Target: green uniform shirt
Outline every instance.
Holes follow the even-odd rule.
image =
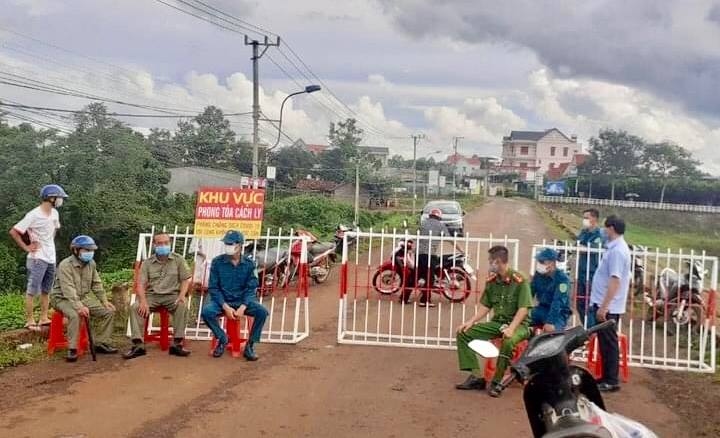
[[[510,324],[519,308],[532,308],[533,304],[530,286],[527,280],[519,272],[509,269],[504,276],[497,274],[491,274],[487,280],[484,293],[481,299],[481,305],[493,310],[493,315],[492,320],[503,324]],[[525,319],[524,324],[529,324],[529,318]]]
[[[92,292],[102,304],[105,302],[106,298],[102,283],[96,268],[96,264],[93,260],[86,264],[82,263],[75,255],[65,258],[58,266],[55,283],[50,295],[50,299],[54,302],[58,300],[65,299],[69,301],[77,311],[84,306],[82,301]]]
[[[146,293],[161,294],[179,294],[181,283],[191,277],[191,273],[187,264],[183,257],[175,253],[171,253],[163,264],[155,255],[145,260],[142,264],[140,274],[140,281],[145,285]]]

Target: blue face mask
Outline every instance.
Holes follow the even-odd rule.
[[[80,253],[78,258],[83,262],[86,263],[88,263],[93,260],[94,256],[94,252],[90,251],[91,252],[84,252]]]
[[[154,250],[155,250],[155,254],[159,256],[168,256],[171,252],[171,247],[168,245],[164,245],[160,246],[156,246]]]

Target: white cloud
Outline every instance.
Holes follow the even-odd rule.
[[[43,16],[52,14],[62,10],[65,6],[57,0],[11,0],[12,3],[26,9],[29,16]]]

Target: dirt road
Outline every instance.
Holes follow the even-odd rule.
[[[5,388],[0,407],[0,436],[27,437],[190,437],[202,436],[377,437],[529,436],[519,386],[512,387],[499,399],[491,399],[485,393],[456,391],[452,386],[464,377],[457,369],[455,352],[378,347],[338,346],[336,340],[338,278],[336,270],[332,282],[311,289],[311,337],[296,346],[262,344],[258,349],[261,360],[253,364],[227,356],[217,361],[207,356],[208,343],[192,342],[193,356],[187,359],[173,358],[152,347],[148,356],[124,363],[119,357],[100,357],[98,363],[67,364],[57,359],[12,370],[0,375],[0,386]],[[466,229],[474,235],[493,233],[522,239],[521,267],[528,268],[529,244],[550,236],[530,204],[516,200],[495,199],[468,215]],[[650,425],[660,436],[687,437],[682,422],[647,389],[648,377],[644,372],[633,370],[632,380],[621,393],[608,396],[608,407]]]

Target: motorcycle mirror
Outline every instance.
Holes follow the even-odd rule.
[[[497,347],[492,343],[488,341],[480,340],[472,340],[468,345],[473,351],[484,358],[495,358],[499,356],[499,351]]]

